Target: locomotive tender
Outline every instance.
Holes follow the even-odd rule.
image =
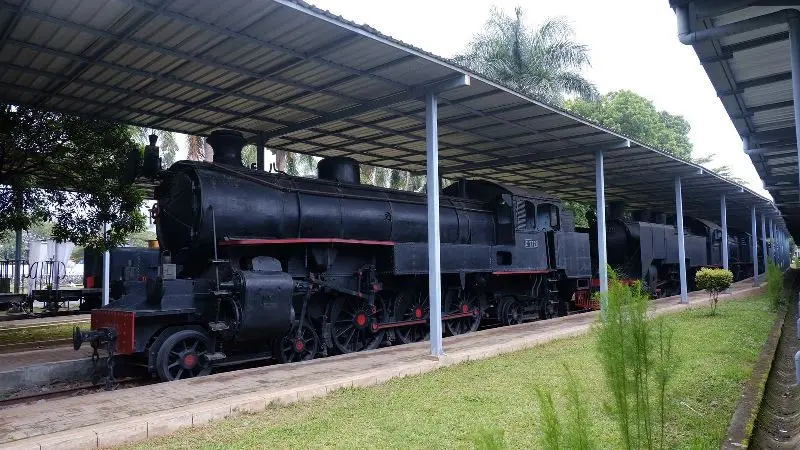
[[[349,158],[333,157],[320,160],[317,180],[251,170],[240,165],[244,138],[235,131],[214,131],[207,140],[214,149],[215,163],[183,161],[174,164],[162,175],[155,191],[157,232],[162,253],[161,276],[144,281],[125,283],[126,294],[114,303],[92,312],[91,332],[75,332],[75,347],[88,339],[95,347],[105,342],[114,353],[146,367],[164,381],[208,374],[214,365],[268,352],[281,362],[304,360],[331,353],[344,353],[375,348],[386,342],[410,343],[428,338],[427,220],[425,195],[360,185],[358,162]],[[508,324],[566,313],[576,299],[587,300],[592,271],[588,233],[575,232],[573,220],[557,198],[488,182],[463,180],[443,190],[440,212],[443,329],[454,335],[476,330],[486,317]]]

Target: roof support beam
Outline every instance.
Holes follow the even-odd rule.
[[[784,9],[770,13],[715,27],[692,31],[692,23],[688,6],[684,5],[675,8],[678,25],[678,36],[681,43],[688,45],[692,45],[706,41],[743,33],[755,30],[761,28],[785,23],[792,18],[796,18],[800,17],[800,11],[793,9]]]
[[[336,111],[332,113],[286,127],[280,129],[270,133],[266,133],[265,137],[269,139],[304,130],[351,117],[406,101],[411,100],[418,99],[432,93],[437,93],[470,85],[470,77],[464,73],[455,77],[425,86],[415,88],[394,94],[389,95],[373,101]]]
[[[195,111],[201,110],[234,116],[240,115],[242,111],[235,111],[204,104],[207,102],[191,102],[147,92],[136,90],[121,88],[115,85],[103,84],[79,78],[69,82],[92,88],[114,92],[131,97],[143,100],[153,100],[185,106],[187,110]],[[57,80],[66,81],[71,79],[64,75],[28,67],[21,66],[8,62],[7,67],[17,71],[43,77],[53,78]],[[273,119],[267,119],[259,117],[258,120],[266,122],[271,122],[283,126],[289,125],[287,123]],[[171,118],[179,120],[184,120],[179,117],[180,112],[170,113]],[[119,105],[122,101],[115,101]]]
[[[743,80],[736,83],[736,88],[746,90],[752,88],[791,80],[791,72],[784,72]]]
[[[575,156],[585,154],[590,154],[597,150],[617,150],[630,148],[631,144],[630,140],[622,140],[617,142],[592,146],[585,146],[562,149],[551,152],[539,152],[531,151],[529,154],[516,157],[506,158],[498,156],[499,160],[490,161],[485,163],[467,163],[457,166],[453,166],[447,169],[444,173],[456,172],[457,171],[482,169],[506,166],[516,164],[523,164],[550,158]]]
[[[103,48],[92,56],[89,61],[81,62],[77,69],[69,75],[69,79],[48,90],[40,100],[41,103],[46,103],[52,96],[61,92],[73,81],[77,79],[84,74],[98,61],[102,60],[127,39],[153,18],[158,13],[172,4],[175,0],[163,0],[157,6],[155,11],[148,11],[136,20],[128,24],[122,32],[118,35],[106,42]]]
[[[792,90],[794,106],[795,138],[795,142],[800,142],[800,17],[794,16],[789,21],[790,45],[790,59],[792,78]],[[800,145],[798,145],[798,180],[798,187],[800,187]]]
[[[798,179],[798,174],[788,174],[784,175],[775,175],[764,178],[764,185],[775,186],[779,184],[793,184],[797,183]]]
[[[170,120],[170,116],[153,112],[125,106],[121,106],[84,98],[80,98],[62,94],[56,94],[53,98],[61,98],[92,105],[98,108],[115,110],[128,114],[132,113],[159,117]],[[0,87],[8,89],[14,89],[26,91],[33,93],[40,93],[40,90],[0,82]],[[174,119],[180,121],[200,125],[208,125],[211,123],[197,119]],[[239,127],[233,129],[247,133],[258,133],[258,131]],[[61,110],[65,113],[74,114],[76,112],[65,111]]]
[[[722,53],[734,53],[751,49],[779,42],[786,41],[789,37],[789,32],[780,32],[766,36],[721,47]]]
[[[23,0],[18,7],[14,13],[12,13],[12,17],[9,23],[5,29],[0,34],[0,50],[2,50],[4,45],[10,36],[15,30],[21,18],[24,14],[32,0]]]
[[[773,130],[759,131],[749,134],[750,145],[755,144],[777,142],[781,143],[796,142],[796,132],[794,128],[787,127]]]
[[[757,155],[772,156],[784,154],[792,154],[796,153],[796,145],[792,144],[788,144],[784,145],[768,146],[752,148],[746,148],[744,151],[746,155],[752,156]]]

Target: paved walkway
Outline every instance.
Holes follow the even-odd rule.
[[[0,441],[10,448],[56,448],[60,449],[105,447],[173,432],[180,428],[194,426],[227,416],[237,411],[261,411],[271,403],[289,403],[322,395],[343,387],[375,385],[396,377],[418,374],[449,365],[531,347],[551,340],[587,333],[599,313],[593,312],[554,319],[486,330],[466,335],[446,338],[443,344],[448,355],[438,359],[427,356],[429,346],[427,342],[392,347],[292,364],[256,368],[218,374],[206,377],[132,388],[88,396],[59,399],[31,405],[21,405],[0,411]],[[675,297],[654,301],[656,314],[679,311],[690,305],[680,305]],[[721,300],[757,294],[750,281],[736,283],[732,294],[723,296]],[[707,304],[707,296],[701,292],[690,294],[690,304]]]

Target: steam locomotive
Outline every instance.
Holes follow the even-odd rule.
[[[615,270],[620,278],[641,280],[654,297],[672,296],[679,294],[679,264],[677,230],[672,216],[672,223],[668,223],[666,214],[656,212],[640,211],[626,212],[623,203],[613,202],[608,206],[608,215],[606,227],[608,264]],[[722,231],[720,226],[710,221],[686,216],[684,220],[684,246],[686,259],[688,290],[695,290],[694,281],[696,272],[703,267],[722,267]],[[728,249],[729,267],[736,281],[753,276],[753,264],[750,234],[728,228]],[[593,252],[596,248],[596,223],[589,231]],[[759,241],[757,257],[761,256],[761,245]],[[596,253],[593,254],[596,268]]]
[[[125,295],[108,306],[92,311],[91,331],[76,329],[73,338],[76,349],[86,340],[145,367],[164,381],[209,374],[213,365],[225,364],[260,354],[269,354],[281,362],[307,360],[322,355],[372,349],[386,343],[408,343],[427,339],[429,327],[427,220],[425,195],[360,185],[358,163],[351,158],[333,157],[319,161],[317,180],[251,170],[241,166],[241,151],[246,141],[237,131],[214,131],[206,141],[214,148],[215,163],[180,161],[158,176],[156,222],[161,254],[159,277],[125,283]],[[440,217],[443,329],[454,335],[475,331],[485,319],[511,324],[530,319],[551,317],[588,304],[592,271],[589,234],[575,231],[573,217],[551,196],[487,182],[462,180],[442,190]],[[147,166],[148,154],[141,172],[155,172]],[[146,152],[157,151],[153,141]]]

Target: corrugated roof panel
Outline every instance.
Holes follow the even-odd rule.
[[[268,146],[321,155],[355,153],[361,160],[419,171],[424,169],[424,106],[421,92],[413,99],[328,123],[318,117],[414,87],[419,93],[422,85],[463,73],[461,68],[366,28],[359,28],[300,3],[284,5],[268,0],[251,1],[177,0],[161,12],[152,4],[70,0],[46,12],[76,24],[54,28],[52,18],[23,15],[26,35],[16,26],[11,38],[23,41],[24,51],[13,40],[2,45],[0,60],[24,66],[35,63],[38,73],[2,77],[4,85],[0,85],[0,95],[5,101],[32,102],[39,96],[24,93],[25,84],[33,93],[46,89],[61,89],[47,104],[59,109],[97,114],[189,132],[209,133],[215,124],[241,130],[251,136],[259,130],[270,132],[305,122],[316,124],[313,130],[294,131],[284,138],[270,133]],[[534,186],[537,180],[576,198],[592,198],[593,150],[589,147],[585,154],[557,155],[565,147],[573,152],[582,145],[619,144],[620,138],[474,76],[470,87],[444,92],[439,99],[441,168]],[[643,148],[643,159],[667,170],[675,168],[667,157]],[[753,116],[754,121],[781,121],[786,111],[762,111]],[[635,162],[638,153],[607,153],[607,165],[613,157]],[[89,63],[77,82],[60,88],[62,82],[77,73],[84,61]],[[107,36],[131,32],[132,40],[117,42]],[[650,183],[627,174],[624,163],[618,170],[634,182]],[[99,65],[89,61],[111,49]],[[81,61],[67,59],[68,52],[83,55]],[[540,161],[507,160],[530,155]],[[525,166],[536,170],[536,177],[524,173]],[[136,40],[147,42],[150,48],[137,48]],[[51,6],[42,0],[33,0],[33,4]],[[719,180],[719,190],[731,185]],[[609,171],[609,181],[620,176]],[[740,70],[751,70],[744,61]],[[95,29],[81,31],[82,24]],[[667,172],[659,180],[671,178]]]

